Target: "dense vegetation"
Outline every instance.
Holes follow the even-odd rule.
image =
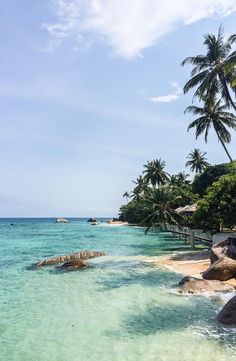
[[[207,53],[186,58],[181,65],[192,65],[191,77],[184,86],[184,94],[195,88],[194,99],[198,103],[187,107],[184,113],[190,113],[196,118],[188,125],[188,130],[195,129],[196,140],[202,134],[207,144],[210,130],[213,129],[229,160],[229,163],[214,165],[209,165],[206,158],[206,153],[196,148],[188,154],[186,165],[195,175],[193,182],[188,181],[189,175],[182,172],[171,176],[165,169],[165,162],[161,159],[155,159],[146,163],[142,173],[134,182],[135,186],[131,193],[126,192],[122,195],[126,198],[127,203],[120,208],[120,218],[131,223],[136,223],[146,226],[147,230],[155,224],[162,224],[165,228],[166,223],[179,224],[189,224],[200,227],[206,230],[218,230],[225,227],[230,229],[236,226],[236,165],[226,146],[231,140],[230,130],[236,130],[236,106],[235,102],[236,86],[236,52],[233,48],[236,41],[236,34],[226,39],[223,34],[223,30],[221,26],[217,35],[207,34],[204,38],[204,45]],[[179,213],[178,207],[192,204],[197,202],[197,210],[191,219],[185,217]]]

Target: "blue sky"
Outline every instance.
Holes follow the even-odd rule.
[[[0,151],[1,172],[0,177],[0,216],[102,216],[117,215],[117,210],[123,201],[122,194],[132,188],[132,181],[141,173],[143,164],[152,159],[160,157],[166,161],[168,172],[175,173],[185,169],[186,156],[195,146],[207,152],[208,159],[212,164],[227,161],[226,155],[217,140],[214,133],[210,134],[209,141],[206,145],[202,139],[195,140],[194,131],[187,133],[187,126],[192,117],[183,114],[184,110],[192,101],[192,95],[182,95],[182,86],[188,78],[190,69],[181,67],[180,63],[185,57],[203,52],[202,42],[203,34],[216,31],[222,22],[226,35],[235,33],[236,4],[234,0],[172,0],[171,10],[168,2],[161,0],[122,0],[118,1],[106,0],[9,0],[0,3],[0,37],[1,43],[0,66],[0,110],[1,114]],[[235,135],[228,149],[236,157]]]

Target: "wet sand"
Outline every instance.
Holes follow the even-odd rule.
[[[160,265],[165,267],[173,271],[181,274],[185,276],[191,276],[199,278],[202,278],[202,274],[210,265],[209,254],[211,253],[208,251],[188,251],[186,252],[179,252],[173,255],[166,256],[162,257],[150,257],[152,258],[146,261],[155,265]],[[236,286],[236,279],[231,279],[224,282]]]

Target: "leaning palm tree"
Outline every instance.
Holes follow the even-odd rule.
[[[199,115],[200,117],[196,119],[188,125],[188,131],[192,128],[196,128],[196,138],[204,132],[205,141],[207,144],[209,129],[213,127],[217,135],[218,139],[221,143],[225,151],[231,162],[233,161],[225,145],[231,141],[231,136],[227,128],[236,129],[236,116],[232,113],[226,111],[227,105],[225,104],[221,105],[221,100],[217,100],[215,95],[214,97],[213,95],[208,97],[206,96],[203,97],[204,105],[203,107],[191,106],[187,107],[185,111],[193,114],[194,115]]]
[[[208,34],[204,36],[204,44],[206,47],[206,54],[188,57],[182,62],[182,65],[191,64],[193,67],[190,80],[184,85],[184,93],[187,93],[191,89],[196,87],[195,96],[199,97],[201,101],[206,93],[208,96],[213,93],[219,94],[225,101],[228,106],[231,105],[236,111],[236,105],[231,96],[231,90],[235,91],[236,87],[235,81],[236,77],[235,75],[236,51],[232,51],[232,45],[236,40],[236,35],[232,35],[226,40],[224,39],[222,27],[219,27],[218,35]]]
[[[188,154],[187,159],[189,159],[186,163],[186,167],[190,167],[190,169],[193,173],[195,171],[196,174],[201,174],[204,170],[209,164],[206,159],[205,154],[206,156],[206,152],[201,152],[200,149],[196,148]]]
[[[151,183],[154,188],[157,184],[158,186],[163,185],[168,182],[169,178],[169,174],[168,173],[164,171],[164,168],[166,163],[160,158],[161,159],[156,159],[152,161],[147,161],[149,162],[145,165],[144,166],[145,170],[142,172],[145,174],[144,179],[146,179],[146,181]]]
[[[173,190],[171,186],[164,186],[153,189],[152,194],[147,200],[147,205],[148,209],[147,211],[148,215],[143,222],[147,226],[145,234],[154,224],[159,223],[163,224],[166,230],[166,223],[179,224],[183,220],[183,216],[176,212],[173,206],[175,204],[176,200],[182,198],[179,196],[174,196]]]

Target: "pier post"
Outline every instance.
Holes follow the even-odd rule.
[[[195,242],[194,231],[190,229],[189,234],[190,232],[190,240],[191,248],[194,249],[195,249]]]

